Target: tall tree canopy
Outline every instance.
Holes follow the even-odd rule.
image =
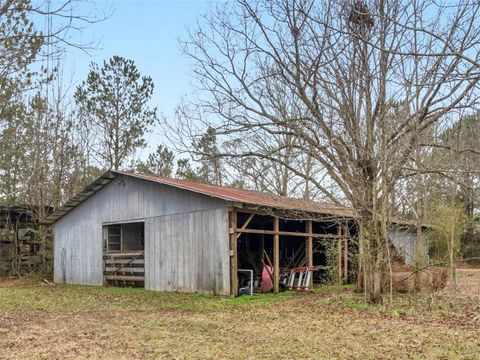
[[[95,63],[90,64],[90,71],[86,79],[77,89],[75,93],[75,99],[83,128],[87,137],[90,141],[90,146],[91,153],[103,167],[118,170],[134,153],[139,148],[145,145],[145,134],[156,119],[156,109],[150,107],[148,103],[153,93],[154,85],[151,78],[141,75],[133,61],[119,56],[113,56],[109,61],[104,61],[102,67]]]
[[[55,56],[66,46],[73,46],[67,39],[74,30],[79,30],[82,24],[94,22],[94,18],[82,16],[75,8],[76,0],[64,0],[51,7],[48,3],[25,0],[0,0],[0,201],[4,204],[58,205],[84,184],[78,173],[74,177],[80,182],[72,187],[71,176],[72,167],[79,171],[79,153],[72,136],[72,122],[68,112],[59,101],[63,94],[47,99],[52,92],[54,76],[59,74],[53,69],[48,69],[48,59]],[[47,23],[56,22],[45,31],[39,30],[43,20]],[[77,43],[76,47],[84,47]]]

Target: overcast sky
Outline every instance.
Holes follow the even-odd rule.
[[[155,86],[154,97],[152,103],[171,120],[176,106],[180,101],[182,95],[188,94],[191,90],[188,61],[181,53],[178,39],[186,36],[188,28],[195,27],[197,17],[209,10],[211,1],[202,0],[91,0],[85,4],[85,11],[93,11],[92,3],[96,8],[96,12],[100,17],[104,11],[110,15],[106,20],[86,27],[81,34],[75,34],[84,42],[94,41],[99,42],[97,49],[90,51],[88,55],[78,50],[69,49],[64,61],[64,77],[77,84],[86,78],[90,62],[94,61],[100,63],[114,55],[119,55],[134,60],[140,72],[153,78]],[[149,140],[150,145],[161,142],[154,134]]]

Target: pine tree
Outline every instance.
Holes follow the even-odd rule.
[[[92,63],[87,78],[77,89],[75,93],[75,98],[83,129],[88,132],[93,139],[91,150],[92,154],[103,167],[118,170],[137,150],[145,145],[144,136],[156,119],[156,108],[151,108],[148,103],[152,96],[154,87],[152,79],[141,75],[133,61],[119,56],[113,56],[110,60],[104,61],[101,69],[96,63]]]

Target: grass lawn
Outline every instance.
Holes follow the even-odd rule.
[[[59,285],[50,286],[35,283],[4,281],[0,282],[0,359],[46,358],[51,359],[80,358],[129,359],[150,358],[183,359],[336,359],[480,359],[480,270],[462,270],[459,275],[459,292],[452,296],[447,290],[434,295],[396,295],[394,309],[364,305],[361,295],[354,294],[351,287],[321,287],[310,293],[289,292],[276,295],[243,296],[235,299],[224,299],[212,296],[149,292],[142,289],[124,288],[101,288]]]

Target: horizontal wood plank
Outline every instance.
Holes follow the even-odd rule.
[[[144,267],[137,267],[139,268],[131,267],[106,267],[105,270],[105,272],[115,272],[120,273],[124,272],[135,273],[143,273],[144,271]]]
[[[108,265],[115,264],[144,264],[145,260],[143,259],[133,259],[135,260],[127,259],[105,259],[105,263]]]
[[[104,255],[106,257],[125,257],[129,256],[130,257],[139,256],[143,256],[144,251],[108,251],[110,252],[105,252]]]
[[[276,232],[272,230],[254,229],[248,229],[236,228],[231,231],[231,233],[250,233],[255,234],[274,235],[278,234],[280,236],[290,236],[307,237],[311,236],[315,238],[323,238],[334,239],[341,238],[343,237],[335,234],[320,234],[312,233],[296,232],[280,231]]]
[[[131,281],[144,281],[144,276],[123,275],[105,275],[105,279],[108,280]]]

